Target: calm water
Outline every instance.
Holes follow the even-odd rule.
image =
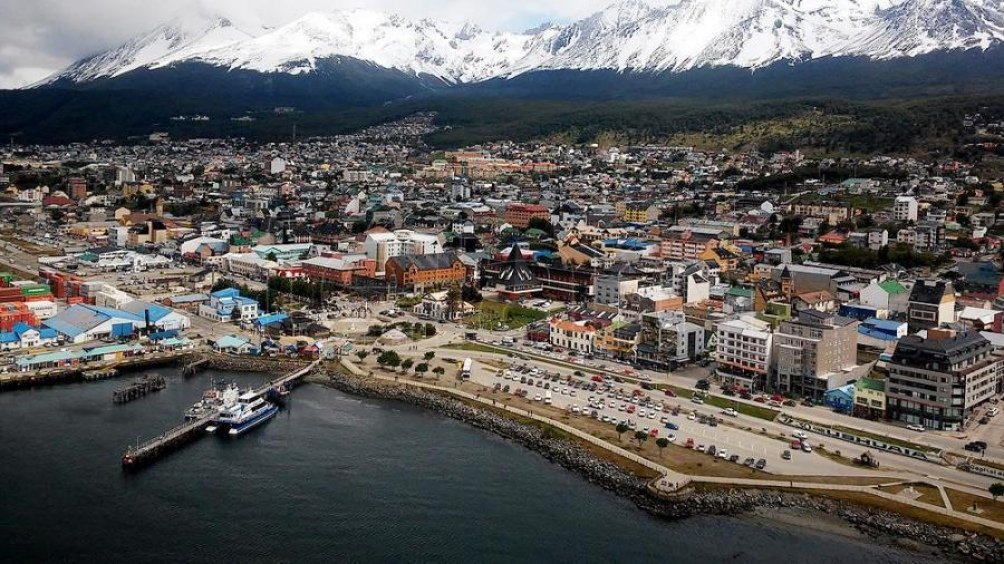
[[[209,374],[186,381],[169,371],[168,389],[124,406],[112,405],[111,393],[123,380],[0,394],[0,561],[125,562],[157,561],[268,562],[396,561],[717,562],[918,562],[916,555],[863,542],[749,518],[708,517],[664,523],[529,452],[486,433],[428,412],[396,403],[362,400],[313,384],[296,389],[290,407],[265,426],[237,440],[206,437],[136,475],[123,475],[118,462],[125,445],[169,429],[209,383]],[[262,378],[236,377],[243,384],[258,383]]]

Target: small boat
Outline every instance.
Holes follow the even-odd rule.
[[[221,408],[232,405],[236,403],[240,394],[239,390],[235,384],[232,383],[224,389],[212,388],[204,392],[202,400],[196,403],[185,412],[185,420],[195,420],[218,412]]]
[[[210,425],[205,428],[205,431],[209,434],[214,434],[217,432],[218,428],[214,425]]]

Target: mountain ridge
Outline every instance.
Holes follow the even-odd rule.
[[[686,0],[670,5],[654,5],[641,0],[625,0],[566,25],[542,25],[520,33],[485,30],[473,24],[444,22],[426,18],[412,20],[398,15],[360,9],[309,13],[277,28],[235,26],[229,17],[217,15],[183,25],[170,21],[118,47],[77,62],[36,85],[81,85],[120,77],[131,72],[164,68],[183,63],[200,63],[224,69],[274,74],[304,75],[316,72],[320,61],[347,57],[418,77],[433,77],[447,86],[475,83],[552,70],[609,70],[646,73],[678,73],[705,68],[734,67],[755,70],[783,62],[794,64],[819,58],[858,57],[880,60],[913,57],[941,51],[986,50],[1004,43],[1004,8],[998,0]]]

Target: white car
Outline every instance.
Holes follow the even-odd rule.
[[[639,409],[638,412],[638,416],[643,418],[646,417],[646,413],[645,409]]]
[[[676,435],[672,433],[668,433],[665,438],[670,442],[674,442],[676,438]]]
[[[687,416],[687,419],[691,421],[696,420],[696,416],[692,413]]]
[[[650,419],[655,419],[656,415],[654,411],[653,412],[649,412],[648,417]]]
[[[722,413],[728,416],[734,417],[738,417],[738,412],[733,408],[726,408]]]
[[[915,431],[922,432],[926,429],[923,425],[915,424],[910,424],[905,427],[909,430]]]
[[[542,396],[538,395],[535,395],[533,400],[539,402],[542,401]]]
[[[717,455],[719,458],[726,459],[728,458],[728,454],[727,450],[723,448],[723,449],[718,450]]]
[[[799,430],[794,432],[793,435],[795,437],[803,440],[808,438],[806,433],[803,431]]]

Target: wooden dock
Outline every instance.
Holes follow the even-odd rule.
[[[193,440],[200,438],[206,434],[205,429],[220,412],[216,411],[200,418],[180,425],[159,436],[127,449],[122,458],[122,466],[128,470],[138,469],[152,463],[162,456]],[[279,388],[288,389],[294,382],[310,372],[320,364],[319,360],[313,362],[307,366],[273,380],[255,390],[256,394],[264,396],[274,389]]]
[[[126,403],[145,396],[150,393],[162,390],[166,387],[166,380],[161,376],[148,376],[136,380],[128,386],[113,392],[113,403],[120,404]]]
[[[182,371],[182,376],[185,377],[194,376],[197,372],[198,368],[210,361],[206,358],[201,358],[189,363],[185,365]]]
[[[128,449],[123,456],[122,461],[123,467],[127,469],[137,469],[153,462],[158,458],[183,445],[204,435],[206,427],[218,415],[218,411],[195,420],[187,422],[174,428],[159,436]]]

